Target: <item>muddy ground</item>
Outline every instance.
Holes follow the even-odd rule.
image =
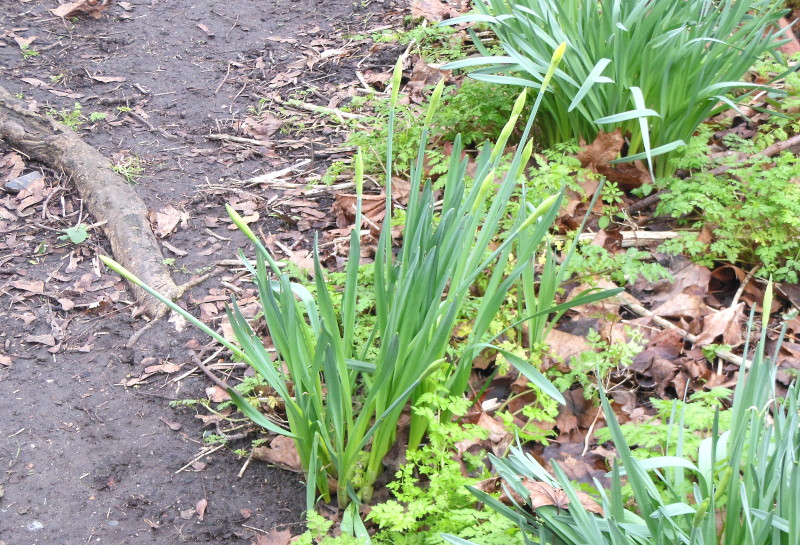
[[[0,145],[0,156],[45,176],[25,194],[0,194],[0,541],[1,545],[107,543],[249,543],[277,528],[302,531],[304,489],[300,476],[257,461],[247,464],[231,450],[249,445],[249,437],[222,448],[203,445],[202,434],[217,433],[213,423],[200,420],[192,408],[171,408],[168,401],[204,397],[211,384],[192,363],[209,356],[208,339],[179,323],[162,321],[147,330],[131,350],[124,345],[145,324],[124,284],[98,264],[97,253],[110,251],[99,228],[89,229],[89,239],[77,245],[64,237],[65,228],[92,224],[70,179]],[[0,0],[0,84],[40,111],[69,112],[81,104],[79,133],[86,141],[120,164],[137,157],[144,172],[134,182],[147,205],[177,283],[212,274],[183,297],[184,305],[220,326],[222,300],[248,289],[235,269],[213,267],[221,260],[232,258],[242,241],[228,228],[222,203],[236,201],[243,213],[260,217],[253,225],[263,233],[287,233],[282,243],[289,253],[307,242],[296,234],[327,224],[326,196],[303,196],[304,207],[323,211],[300,221],[291,207],[298,194],[241,182],[311,159],[286,179],[302,181],[321,173],[336,154],[337,135],[321,129],[316,137],[297,138],[269,113],[299,89],[307,102],[334,104],[333,94],[354,77],[355,68],[388,69],[395,59],[375,60],[347,42],[349,31],[379,27],[391,6],[381,0],[240,0],[232,3],[203,0],[113,0],[97,19],[85,16],[63,19],[48,11],[59,6],[55,0]],[[208,139],[212,133],[260,139],[263,145]],[[247,115],[263,124],[247,128]]]

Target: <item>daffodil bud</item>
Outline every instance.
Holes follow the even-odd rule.
[[[523,90],[520,94],[515,101],[512,111],[511,116],[519,116],[522,112],[524,105],[526,101],[527,93],[527,89],[523,89]]]
[[[498,155],[502,152],[512,132],[515,127],[519,117],[518,113],[517,115],[512,115],[502,130],[494,147],[491,156],[491,160],[496,159]]]
[[[697,527],[701,525],[707,511],[709,507],[709,500],[707,497],[697,508],[692,523],[693,527]]]
[[[398,59],[394,69],[392,80],[391,99],[390,105],[392,107],[396,106],[399,93],[401,80],[402,76],[402,69],[403,57],[398,58]]]
[[[441,78],[439,81],[432,94],[427,111],[425,121],[425,126],[429,126],[432,120],[435,113],[438,108],[443,91],[444,87],[445,79]]]
[[[479,189],[478,194],[474,203],[472,207],[472,214],[476,213],[478,209],[482,206],[488,192],[492,185],[494,181],[495,172],[493,168],[486,176],[482,182]]]
[[[558,193],[546,199],[535,209],[531,215],[527,217],[519,229],[524,230],[532,225],[542,216],[552,208],[558,198]]]

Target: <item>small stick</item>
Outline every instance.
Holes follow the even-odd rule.
[[[237,475],[237,476],[240,480],[243,476],[252,459],[253,453],[252,449],[251,451],[245,462]]]
[[[358,114],[343,111],[339,109],[305,103],[298,100],[292,100],[284,101],[277,99],[275,100],[279,102],[293,108],[305,110],[314,113],[333,115],[337,117],[342,121],[345,119],[363,119],[365,116]]]
[[[198,461],[202,458],[207,456],[221,449],[227,445],[223,443],[211,449],[206,451],[199,454],[193,459],[174,473],[177,474],[185,470]]]
[[[245,186],[252,186],[279,180],[282,177],[293,172],[297,172],[304,166],[310,163],[311,159],[306,159],[300,161],[292,166],[265,174],[260,175],[245,182],[244,183]]]
[[[228,62],[227,70],[225,75],[222,81],[221,81],[216,89],[213,94],[217,95],[223,85],[227,80],[231,70],[232,64],[231,62]]]
[[[759,152],[752,155],[748,158],[741,161],[734,165],[727,165],[721,166],[710,171],[711,173],[715,175],[723,173],[730,169],[739,167],[755,158],[762,157],[772,157],[795,145],[800,145],[800,133],[784,141],[778,142],[770,146]]]
[[[264,146],[266,142],[259,140],[250,138],[221,134],[210,134],[205,137],[209,140],[220,141],[228,141],[236,143],[245,144],[251,144],[260,146]]]
[[[738,302],[743,292],[747,285],[752,279],[755,273],[760,269],[761,265],[757,265],[751,269],[745,277],[737,290],[731,303],[729,307],[734,307]]]

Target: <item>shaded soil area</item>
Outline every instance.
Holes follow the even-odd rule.
[[[0,539],[1,545],[44,543],[244,543],[279,527],[302,530],[304,490],[300,475],[236,456],[230,448],[205,444],[201,436],[219,432],[212,421],[196,418],[193,409],[170,408],[169,401],[204,397],[210,384],[192,363],[213,356],[203,337],[177,320],[156,322],[131,349],[124,347],[133,333],[144,325],[124,284],[98,264],[97,254],[110,251],[69,180],[0,144],[1,168],[44,174],[19,194],[0,194]],[[269,112],[299,88],[325,99],[341,81],[353,80],[353,66],[369,65],[365,53],[346,46],[348,29],[377,27],[389,3],[345,0],[245,0],[229,3],[189,0],[112,2],[96,19],[84,16],[63,19],[50,13],[57,1],[0,1],[0,84],[35,108],[66,122],[79,104],[77,130],[86,141],[114,160],[131,179],[152,213],[151,219],[177,283],[207,277],[183,297],[186,304],[217,325],[229,293],[248,294],[241,272],[214,265],[233,257],[242,240],[229,227],[221,204],[233,201],[264,233],[317,227],[313,222],[300,225],[291,211],[293,195],[242,182],[313,158],[301,168],[303,176],[319,175],[335,155],[336,134],[298,141],[279,123],[269,126]],[[75,245],[65,230],[87,225],[88,240]],[[261,139],[262,145],[215,139],[219,134]],[[325,195],[302,204],[312,211],[326,206]],[[284,241],[289,247],[305,246],[295,233]],[[249,445],[246,428],[235,445]],[[324,212],[317,212],[318,224],[329,222]],[[232,367],[217,358],[222,373]]]

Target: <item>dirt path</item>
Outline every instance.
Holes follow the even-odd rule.
[[[76,246],[63,238],[65,228],[90,223],[70,182],[0,145],[0,156],[8,166],[21,160],[26,171],[41,170],[46,176],[20,195],[0,195],[0,468],[0,545],[107,543],[246,543],[259,532],[285,524],[296,531],[303,516],[303,486],[297,475],[254,462],[237,478],[243,463],[227,448],[212,450],[200,441],[203,423],[191,409],[171,409],[167,401],[203,396],[209,381],[197,373],[179,378],[193,368],[192,359],[207,356],[201,335],[164,321],[148,331],[131,351],[123,345],[144,322],[131,318],[132,303],[123,285],[100,268],[95,254],[108,250],[99,232],[90,228],[88,240]],[[308,148],[266,128],[263,146],[224,146],[205,137],[215,132],[252,138],[258,127],[242,134],[245,119],[266,91],[282,98],[311,81],[320,88],[343,77],[359,59],[335,53],[343,27],[377,26],[369,14],[388,10],[382,2],[354,3],[350,0],[245,0],[227,3],[182,0],[114,2],[98,19],[63,20],[49,13],[56,1],[0,2],[0,84],[42,110],[72,112],[80,103],[80,135],[110,158],[144,168],[136,186],[165,237],[164,257],[172,262],[177,283],[204,274],[215,261],[233,257],[240,240],[228,228],[219,205],[232,199],[254,204],[271,231],[280,231],[283,218],[266,207],[276,196],[257,188],[242,188],[234,182],[288,166],[309,155]],[[239,275],[224,270],[186,296],[186,300],[217,319],[224,293],[221,281],[242,291]],[[325,164],[315,162],[305,168],[319,172]],[[90,121],[93,111],[106,119]]]

